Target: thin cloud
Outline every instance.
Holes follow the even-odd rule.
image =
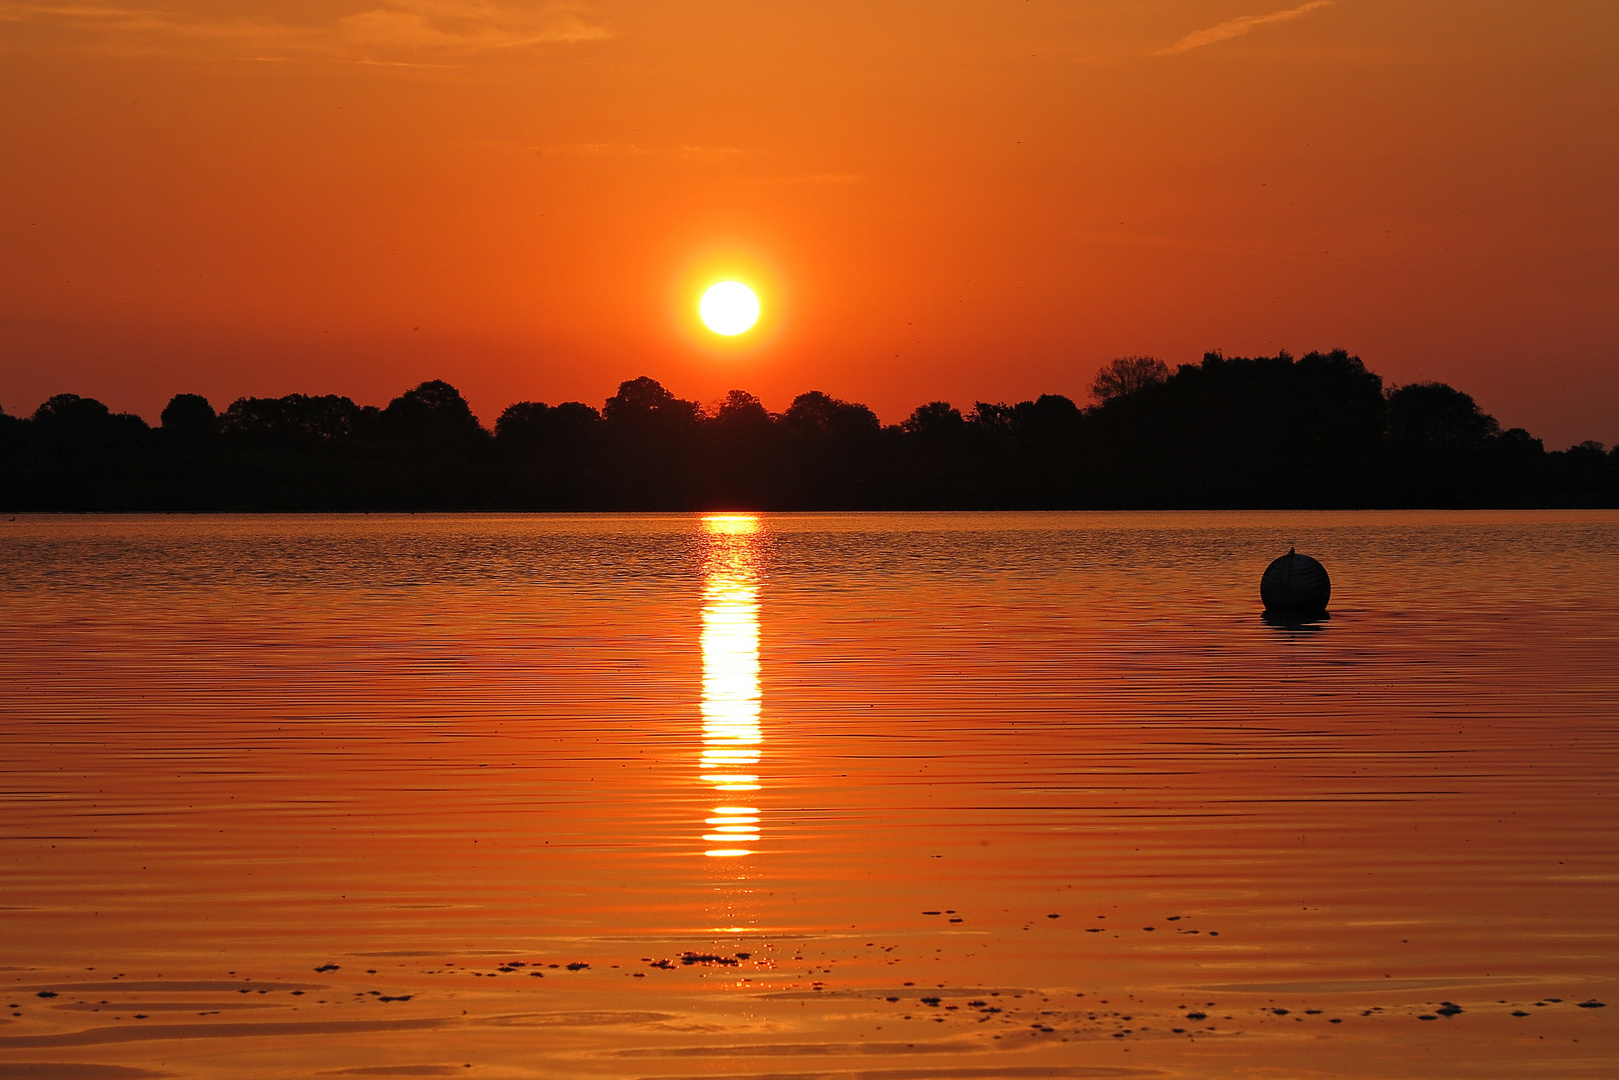
[[[587,143],[557,144],[529,148],[537,155],[542,156],[549,155],[583,157],[639,156],[651,156],[655,151],[630,144],[602,142]]]
[[[1296,8],[1283,10],[1261,15],[1243,16],[1187,35],[1172,45],[1157,51],[1151,55],[1173,55],[1245,35],[1262,26],[1298,19],[1316,10],[1332,5],[1335,0],[1311,0]]]
[[[711,147],[683,144],[677,150],[682,157],[689,159],[708,160],[725,160],[744,153],[743,149],[732,147]]]
[[[582,18],[574,7],[556,4],[535,8],[512,7],[488,0],[387,0],[382,6],[354,13],[320,25],[301,25],[248,18],[227,20],[196,19],[171,10],[76,3],[17,3],[0,0],[0,24],[32,24],[75,33],[99,51],[132,54],[233,56],[258,60],[313,58],[363,63],[414,66],[409,58],[431,55],[439,58],[554,43],[574,43],[607,38],[611,32]]]
[[[862,184],[868,182],[868,177],[862,174],[850,173],[836,173],[825,172],[802,175],[752,178],[751,182],[763,184],[814,185],[847,185]]]

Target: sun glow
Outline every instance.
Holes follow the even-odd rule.
[[[704,293],[699,304],[699,314],[703,322],[711,331],[724,336],[734,336],[750,329],[756,322],[760,313],[759,299],[748,286],[736,281],[723,281],[710,286]]]
[[[759,791],[757,767],[761,759],[759,630],[755,538],[759,520],[751,515],[711,515],[702,521],[709,545],[701,637],[703,667],[701,780],[718,793]],[[705,851],[709,857],[737,857],[753,854],[749,844],[760,841],[759,810],[749,805],[714,805],[704,823],[710,830],[702,835],[707,843],[726,845]]]

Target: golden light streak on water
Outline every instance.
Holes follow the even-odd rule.
[[[701,780],[719,793],[759,790],[757,767],[761,756],[757,550],[758,519],[750,515],[711,515],[702,520],[708,546],[701,642],[703,664]],[[705,850],[708,857],[731,858],[750,855],[760,838],[759,811],[753,807],[722,805],[713,807],[704,824],[712,828],[701,837],[708,843],[730,845]]]

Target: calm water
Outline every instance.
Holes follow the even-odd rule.
[[[0,1078],[398,1076],[835,1078],[839,1080],[1022,1077],[1608,1077],[1619,1071],[1619,513],[1155,514],[466,517],[25,517],[0,524]],[[1257,580],[1266,562],[1296,543],[1333,572],[1332,619],[1305,627],[1270,626],[1258,615]]]

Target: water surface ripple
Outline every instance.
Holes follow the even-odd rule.
[[[878,1078],[1149,1076],[1600,1077],[1619,1069],[1619,806],[1619,512],[499,516],[27,517],[0,523],[0,994],[0,1078],[384,1076]],[[1322,559],[1334,577],[1331,619],[1294,626],[1260,617],[1258,574],[1291,545]]]

